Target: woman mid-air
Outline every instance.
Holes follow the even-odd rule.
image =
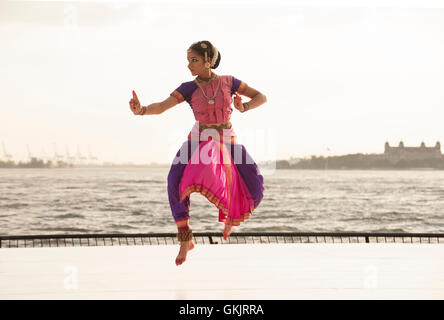
[[[193,236],[189,223],[190,193],[199,192],[203,195],[219,209],[219,222],[224,222],[223,236],[226,241],[231,233],[232,226],[238,226],[257,208],[263,197],[264,182],[257,165],[248,153],[243,145],[238,143],[230,121],[232,111],[231,104],[234,96],[234,107],[242,113],[262,105],[267,101],[264,95],[231,75],[218,75],[211,71],[220,64],[221,54],[209,41],[200,41],[192,44],[187,52],[188,66],[193,76],[198,76],[192,81],[184,82],[170,94],[166,100],[142,108],[134,90],[133,97],[129,102],[132,112],[136,115],[147,115],[160,114],[185,100],[191,106],[196,121],[187,138],[177,153],[168,175],[168,195],[173,217],[178,229],[177,237],[180,242],[180,249],[175,261],[177,266],[186,261],[187,251],[194,249]],[[243,103],[239,94],[252,98],[249,102]]]

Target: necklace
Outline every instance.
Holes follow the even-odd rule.
[[[208,82],[217,76],[216,75],[215,73],[212,73],[210,77],[208,78],[203,78],[199,76],[197,76],[196,80],[202,81],[203,82]]]
[[[208,97],[205,93],[203,89],[197,81],[196,82],[197,84],[201,90],[204,96],[208,101],[209,104],[214,104],[215,102],[215,100],[214,100],[217,94],[220,84],[220,78],[219,76],[218,83],[218,84],[214,94],[213,97]]]

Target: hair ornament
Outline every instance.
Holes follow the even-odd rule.
[[[219,54],[217,49],[213,44],[213,57],[211,62],[211,66],[212,68],[215,64],[217,60]]]

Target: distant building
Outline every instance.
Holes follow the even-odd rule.
[[[403,142],[401,141],[397,147],[391,147],[387,141],[385,144],[385,148],[384,155],[387,159],[395,161],[402,160],[421,160],[435,158],[439,158],[443,157],[441,150],[441,146],[439,140],[434,147],[426,147],[423,141],[419,147],[405,147]]]

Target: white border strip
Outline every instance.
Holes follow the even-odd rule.
[[[124,3],[165,4],[169,5],[174,4],[199,5],[228,5],[232,6],[241,5],[264,6],[312,7],[380,7],[403,8],[444,8],[444,0],[8,0],[8,2],[50,2],[61,3],[65,2],[76,3],[104,3],[115,4]]]

